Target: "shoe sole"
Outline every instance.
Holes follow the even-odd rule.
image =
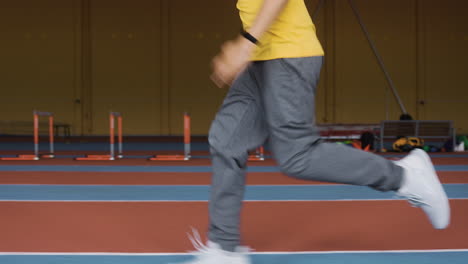
[[[428,167],[430,171],[430,173],[431,183],[435,186],[439,194],[437,195],[439,196],[443,199],[442,204],[445,204],[446,209],[443,211],[447,210],[448,217],[448,221],[442,225],[437,225],[437,226],[433,224],[435,229],[445,229],[448,225],[450,221],[450,207],[448,198],[442,184],[441,183],[437,175],[436,171],[432,162],[429,156],[425,151],[421,150],[417,149],[419,150],[414,150],[418,156],[422,157],[425,163],[427,169]]]

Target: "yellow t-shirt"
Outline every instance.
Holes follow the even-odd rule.
[[[316,35],[316,29],[314,25],[303,0],[289,0],[283,11],[265,34],[259,40],[259,45],[255,51],[252,60],[269,60],[281,58],[309,57],[312,56],[323,56],[324,52],[320,43]],[[263,0],[238,0],[237,6],[243,24],[244,30],[248,31],[255,19],[263,3]]]

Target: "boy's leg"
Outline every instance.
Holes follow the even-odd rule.
[[[246,164],[248,159],[248,152],[263,144],[267,137],[266,125],[264,121],[261,99],[257,83],[252,74],[253,64],[236,80],[230,89],[210,129],[209,139],[213,170],[209,208],[210,223],[208,236],[210,241],[217,243],[225,250],[232,251],[240,244],[239,220],[245,185]]]
[[[263,62],[261,66],[257,68],[256,75],[262,76],[260,84],[265,111],[265,115],[270,135],[270,143],[273,153],[283,172],[290,176],[305,179],[369,186],[382,191],[398,190],[402,181],[403,169],[392,162],[379,156],[338,144],[322,142],[315,126],[315,94],[323,58],[319,57],[281,59]]]
[[[450,207],[448,199],[428,155],[423,150],[415,150],[399,162],[394,162],[373,154],[334,143],[325,143],[321,141],[316,130],[314,116],[314,105],[315,89],[318,81],[322,61],[321,57],[309,58],[283,59],[264,62],[262,67],[257,67],[259,76],[262,76],[260,84],[265,112],[265,118],[269,129],[270,145],[277,160],[283,172],[291,176],[306,179],[368,186],[381,191],[397,191],[397,194],[405,198],[416,207],[420,207],[426,213],[434,228],[439,229],[447,228],[450,221]]]

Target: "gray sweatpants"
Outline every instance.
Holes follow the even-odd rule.
[[[379,156],[338,144],[322,142],[315,125],[315,93],[322,65],[323,57],[306,57],[253,62],[232,85],[210,129],[209,138],[213,170],[209,209],[210,224],[208,236],[210,240],[219,244],[224,250],[233,251],[240,243],[240,214],[245,185],[246,165],[249,151],[261,146],[268,139],[271,150],[282,172],[290,176],[302,179],[369,186],[380,191],[398,190],[402,177],[402,168]]]

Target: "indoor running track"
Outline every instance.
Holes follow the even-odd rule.
[[[95,162],[76,163],[63,159],[51,161],[29,162],[0,162],[0,263],[69,264],[143,264],[176,263],[191,258],[186,252],[192,249],[186,233],[193,227],[205,233],[207,223],[207,201],[209,189],[209,162],[205,160],[170,163],[152,163],[139,161]],[[433,158],[452,204],[452,221],[447,230],[433,230],[422,211],[413,208],[390,193],[381,193],[362,187],[302,181],[282,176],[272,162],[254,163],[249,170],[243,217],[243,242],[253,248],[253,264],[352,263],[366,264],[385,263],[413,263],[417,264],[444,263],[468,263],[468,157],[446,157]]]

